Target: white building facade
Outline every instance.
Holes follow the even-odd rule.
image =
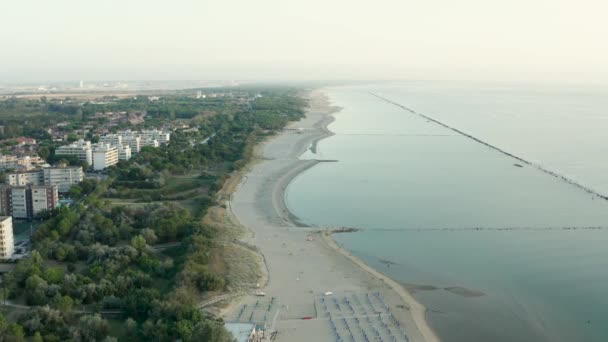
[[[14,240],[13,231],[12,216],[0,216],[0,258],[5,259],[10,259],[14,252]]]
[[[117,164],[119,155],[118,147],[107,144],[96,144],[93,150],[93,170],[102,170],[106,168]]]
[[[24,186],[29,184],[36,185],[41,185],[44,181],[42,173],[38,170],[34,170],[32,171],[28,171],[11,173],[7,174],[5,179],[7,184],[13,186]]]
[[[93,165],[93,153],[92,146],[90,141],[79,140],[78,142],[73,143],[69,145],[62,146],[56,149],[55,154],[59,156],[61,155],[70,156],[77,156],[78,160],[83,161],[87,163],[87,165]]]
[[[84,173],[82,167],[56,167],[52,168],[46,168],[42,170],[43,185],[48,185],[57,186],[59,192],[64,193],[69,192],[70,188],[74,185],[78,184],[83,181],[84,177]]]

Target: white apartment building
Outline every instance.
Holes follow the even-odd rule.
[[[128,160],[131,158],[132,154],[131,148],[127,145],[119,145],[118,148],[118,159],[121,160]]]
[[[102,170],[106,168],[117,164],[118,162],[119,152],[118,147],[107,144],[98,144],[94,146],[93,153],[93,166],[94,170]]]
[[[14,252],[14,242],[13,231],[12,216],[0,216],[0,258],[5,259],[11,258]]]
[[[90,141],[79,140],[78,142],[73,143],[69,145],[62,146],[56,149],[55,154],[57,155],[76,156],[79,160],[84,161],[89,165],[93,165],[93,155],[92,146]]]
[[[128,137],[138,137],[142,140],[157,140],[159,144],[165,144],[169,142],[170,138],[171,132],[155,129],[151,130],[143,130],[140,132],[136,132],[129,130],[121,131],[117,133],[123,136],[123,138]]]
[[[50,210],[56,208],[58,204],[58,190],[56,186],[32,186],[30,190],[31,192],[31,203],[32,207],[31,210],[30,217],[34,217],[40,213],[45,210]]]
[[[123,138],[122,136],[123,144],[123,145],[127,145],[131,148],[131,152],[134,153],[139,153],[141,149],[142,145],[141,144],[141,138],[137,136],[124,136]]]
[[[109,144],[113,146],[118,146],[123,144],[123,139],[122,135],[116,134],[108,134],[104,135],[99,138],[99,143],[105,144]]]
[[[13,186],[40,185],[53,185],[58,187],[58,191],[63,193],[68,192],[72,186],[82,181],[84,177],[84,173],[82,167],[70,166],[72,167],[51,167],[32,171],[11,173],[7,174],[5,180],[7,185]]]
[[[24,186],[29,184],[36,185],[41,185],[44,181],[42,173],[38,169],[33,171],[27,171],[11,173],[7,174],[5,179],[7,184],[13,186]]]
[[[140,138],[145,139],[157,140],[159,144],[167,144],[170,140],[170,133],[165,131],[155,129],[153,130],[144,130],[139,133]]]
[[[0,208],[2,215],[11,216],[16,219],[32,219],[44,210],[51,210],[57,207],[58,203],[58,195],[57,186],[51,186],[41,185],[37,186],[31,185],[15,187],[4,185],[0,187]]]
[[[40,170],[42,174],[43,184],[57,186],[59,192],[64,193],[69,192],[70,188],[74,185],[79,183],[83,181],[84,177],[84,173],[82,167],[56,167],[52,168],[47,168]]]
[[[160,145],[159,141],[155,139],[142,139],[141,141],[141,145],[142,147],[146,146],[159,147]]]
[[[10,213],[14,218],[27,219],[29,215],[28,206],[28,191],[27,187],[19,187],[15,188],[10,188],[8,200],[10,208],[11,208]]]
[[[28,156],[18,157],[11,155],[0,155],[0,169],[3,170],[7,169],[22,170],[29,170],[37,166],[42,165],[46,163],[42,158],[35,156]]]

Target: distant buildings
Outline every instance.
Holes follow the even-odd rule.
[[[150,146],[156,144],[152,141],[157,140],[159,145],[163,145],[169,143],[170,139],[171,132],[166,131],[162,130],[155,129],[151,130],[143,130],[138,132],[127,130],[117,132],[117,135],[121,135],[125,139],[132,139],[137,137],[140,138],[140,141],[143,146]]]
[[[56,155],[75,156],[80,160],[93,167],[94,170],[102,170],[106,168],[117,164],[119,160],[129,160],[134,153],[139,153],[142,147],[147,146],[158,147],[163,144],[167,144],[170,140],[171,132],[157,129],[149,130],[135,131],[127,130],[101,136],[98,144],[92,144],[88,141],[80,140],[71,144],[59,147],[55,152]]]
[[[59,192],[65,193],[69,191],[72,186],[81,182],[84,177],[84,173],[82,167],[70,166],[72,167],[51,167],[37,170],[20,172],[15,172],[7,174],[5,180],[7,185],[13,186],[40,185],[52,185],[57,186]]]
[[[132,153],[139,153],[141,148],[141,139],[137,136],[126,135],[118,134],[107,134],[99,138],[99,142],[116,146],[125,145],[129,146]]]
[[[29,170],[42,165],[46,164],[46,161],[36,156],[20,156],[20,157],[12,155],[0,155],[0,170],[6,170],[10,169],[15,170]]]
[[[4,185],[0,187],[0,213],[20,219],[31,219],[45,210],[51,210],[57,207],[58,203],[58,195],[57,186],[47,186],[43,185],[39,186],[34,185],[20,186],[10,186]]]
[[[5,259],[10,259],[14,252],[14,242],[13,231],[12,216],[0,216],[0,258]]]

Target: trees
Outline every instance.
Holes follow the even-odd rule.
[[[71,189],[70,195],[77,200],[73,206],[47,212],[33,238],[34,250],[30,259],[19,261],[14,271],[6,277],[6,287],[12,297],[20,296],[36,306],[18,320],[28,337],[46,341],[100,341],[108,339],[108,323],[98,315],[79,315],[72,311],[77,306],[123,310],[128,318],[122,326],[130,340],[230,341],[230,337],[223,327],[223,322],[204,315],[194,306],[201,293],[225,289],[224,275],[209,266],[211,256],[216,246],[216,230],[201,223],[201,217],[213,202],[213,198],[233,170],[243,167],[251,157],[254,143],[267,134],[302,116],[305,103],[288,90],[254,90],[235,100],[229,97],[200,102],[179,94],[162,101],[151,102],[144,98],[107,99],[106,104],[68,104],[64,106],[51,100],[28,104],[29,112],[54,112],[59,117],[72,119],[75,127],[98,111],[148,111],[147,121],[157,125],[168,122],[172,117],[191,118],[190,125],[196,125],[196,130],[177,130],[172,136],[170,144],[156,148],[146,147],[129,161],[124,161],[105,173],[108,178],[102,181],[87,179]],[[120,206],[105,199],[118,196],[152,203],[143,206]],[[44,142],[40,153],[53,163],[62,159],[53,152],[54,142]],[[15,112],[27,104],[19,100],[0,102],[0,120],[4,109]],[[169,242],[180,242],[176,253],[155,251],[149,246]],[[23,132],[22,128],[15,123],[8,133]],[[253,97],[263,91],[264,97]],[[190,176],[196,173],[205,175],[200,177]]]
[[[0,313],[0,342],[21,342],[26,340],[24,338],[25,334],[23,328],[19,325],[14,323],[10,323],[6,321],[5,317]]]

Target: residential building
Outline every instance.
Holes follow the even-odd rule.
[[[134,153],[139,153],[141,149],[141,138],[137,136],[124,136],[123,139],[123,144],[127,145],[131,148],[131,152]]]
[[[13,231],[12,216],[0,216],[0,258],[5,259],[10,259],[14,252],[14,242]]]
[[[113,146],[118,146],[123,144],[123,139],[122,135],[114,134],[107,134],[105,135],[100,137],[99,139],[99,143],[112,145]]]
[[[51,210],[57,207],[59,202],[58,195],[58,190],[57,186],[32,186],[29,190],[31,193],[31,207],[30,218],[34,217],[46,210]]]
[[[130,130],[121,131],[117,133],[123,136],[123,138],[131,136],[138,137],[142,140],[157,140],[159,144],[165,144],[169,142],[170,138],[171,132],[166,131],[162,130],[155,129],[151,130],[143,130],[139,132],[135,132]]]
[[[93,166],[94,170],[102,170],[106,168],[117,164],[119,159],[118,158],[119,154],[118,147],[107,144],[100,143],[95,145],[93,151]]]
[[[155,147],[155,148],[160,146],[159,141],[155,139],[142,139],[141,141],[141,145],[142,147],[146,146],[150,146]]]
[[[59,192],[64,193],[69,192],[70,188],[74,185],[79,183],[83,181],[84,177],[83,167],[72,167],[60,167],[46,168],[41,170],[43,182],[44,185],[52,185],[57,186]]]
[[[9,169],[26,171],[36,167],[37,166],[45,164],[44,160],[36,156],[24,156],[4,155],[0,155],[0,169],[5,170]]]
[[[56,149],[55,153],[56,155],[77,156],[78,160],[83,161],[87,163],[87,165],[93,165],[93,155],[92,146],[90,141],[84,141],[82,139],[74,143],[68,145],[62,146]]]
[[[24,171],[11,173],[7,174],[5,180],[7,185],[15,186],[36,185],[40,185],[44,183],[43,174],[38,170],[34,170],[30,171]]]
[[[64,166],[60,167],[50,167],[36,170],[10,173],[6,175],[6,184],[13,186],[40,185],[53,185],[58,187],[58,191],[63,193],[68,192],[73,185],[82,181],[84,177],[84,173],[82,167],[70,166],[71,167]]]
[[[28,186],[19,186],[17,187],[12,187],[8,189],[7,196],[8,214],[16,218],[26,219],[30,217],[31,210],[28,210],[29,204],[31,204],[31,191],[28,191]]]
[[[148,139],[157,140],[159,144],[164,145],[162,144],[167,144],[170,140],[170,136],[171,134],[172,133],[155,129],[153,130],[144,130],[139,133],[139,137],[143,139]]]
[[[132,154],[131,152],[131,148],[127,145],[119,145],[118,148],[118,159],[121,160],[128,160],[130,159]]]
[[[5,185],[0,187],[0,210],[3,215],[7,215],[19,219],[31,219],[45,210],[52,210],[58,206],[58,195],[57,186],[34,185],[20,186],[9,186]]]

